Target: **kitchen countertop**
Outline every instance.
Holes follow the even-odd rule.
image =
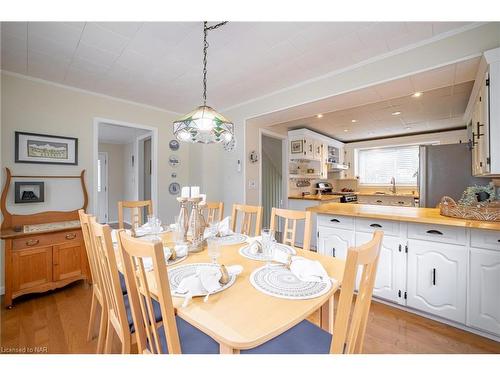
[[[338,200],[343,196],[339,195],[304,195],[306,196],[298,195],[292,195],[288,196],[288,200],[289,199],[312,200],[319,201],[331,201]]]
[[[364,204],[324,203],[314,207],[307,208],[307,210],[318,214],[327,214],[359,217],[374,218],[410,222],[435,224],[455,226],[470,228],[494,230],[500,231],[500,222],[495,222],[461,219],[448,217],[440,215],[438,208],[399,207],[389,206],[383,206]]]
[[[383,194],[370,193],[362,192],[356,192],[356,195],[366,196],[370,196],[389,197],[408,197],[419,198],[419,195],[417,194],[405,193],[393,193],[387,192]]]

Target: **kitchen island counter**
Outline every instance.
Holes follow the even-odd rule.
[[[338,201],[343,196],[339,195],[303,195],[305,196],[299,195],[292,195],[288,196],[288,199],[306,200],[319,201],[326,201],[324,202],[333,201]]]

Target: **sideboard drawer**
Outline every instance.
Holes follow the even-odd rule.
[[[372,233],[376,230],[380,230],[384,232],[384,235],[399,236],[399,222],[397,221],[386,220],[366,218],[356,218],[356,231],[363,232]]]
[[[496,250],[500,251],[500,231],[471,229],[471,246],[474,247],[486,249]]]
[[[16,250],[46,246],[50,246],[56,244],[70,242],[82,242],[82,234],[80,228],[75,230],[55,233],[47,234],[30,235],[23,238],[14,239],[12,249]]]
[[[466,244],[466,229],[461,227],[430,224],[412,223],[408,225],[408,238],[448,243],[464,245]]]
[[[354,217],[334,215],[318,215],[318,221],[317,225],[336,228],[352,230],[354,231]]]

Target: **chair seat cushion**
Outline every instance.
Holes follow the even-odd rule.
[[[130,305],[128,294],[124,294],[123,297],[129,325],[131,334],[135,332],[135,329],[131,310]],[[156,300],[152,299],[152,302],[155,320],[157,323],[162,321],[162,319],[161,308],[159,304]]]
[[[219,345],[216,341],[181,318],[176,315],[176,321],[181,347],[181,352],[184,354],[219,354]],[[162,349],[162,353],[168,353],[167,345],[165,337],[165,332],[162,326],[158,330]]]
[[[330,347],[332,340],[332,335],[311,322],[305,320],[280,335],[261,345],[252,349],[241,351],[241,354],[328,354],[330,351]]]

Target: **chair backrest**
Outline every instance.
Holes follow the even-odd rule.
[[[301,211],[284,209],[272,208],[271,214],[270,229],[275,231],[278,230],[278,217],[284,218],[283,234],[282,243],[292,246],[295,246],[297,220],[304,220],[303,246],[303,250],[310,251],[311,233],[311,217],[312,215],[310,211]]]
[[[255,222],[255,228],[254,235],[256,236],[260,235],[263,212],[262,206],[252,206],[248,205],[234,204],[232,209],[231,224],[233,233],[237,231],[237,221],[239,211],[244,213],[242,224],[240,228],[240,233],[247,235],[251,235],[252,218],[255,214],[256,219]]]
[[[175,317],[175,311],[173,306],[163,249],[161,242],[148,242],[137,240],[121,229],[118,233],[120,250],[122,254],[123,266],[133,320],[139,353],[153,353],[158,354],[162,352],[162,348],[158,330],[164,329],[168,354],[180,354],[181,350]],[[152,301],[152,285],[161,309],[163,325],[159,328],[152,324],[145,324],[145,322],[155,322]],[[153,270],[148,272],[144,269],[143,258],[152,258]]]
[[[130,216],[131,224],[133,228],[140,225],[144,224],[143,219],[143,210],[146,206],[148,216],[153,214],[152,204],[152,200],[146,200],[144,201],[118,201],[118,221],[120,229],[124,229],[124,208],[131,209]]]
[[[78,211],[82,232],[84,243],[89,264],[93,287],[94,288],[100,291],[100,277],[96,261],[95,252],[95,248],[92,237],[90,229],[90,219],[91,215],[86,214],[84,210],[80,209]]]
[[[206,220],[207,224],[211,224],[215,222],[222,221],[224,212],[224,203],[222,202],[206,202],[205,208],[207,213],[206,218]]]
[[[360,354],[362,350],[372,295],[383,236],[383,231],[375,231],[371,241],[358,247],[348,249],[346,264],[343,277],[339,302],[335,319],[334,332],[330,352],[333,354]],[[357,274],[359,268],[363,269],[356,301],[352,304]]]
[[[130,338],[130,330],[128,322],[123,293],[121,288],[117,261],[112,242],[111,231],[110,226],[97,223],[95,217],[90,217],[90,230],[94,241],[96,253],[96,259],[102,278],[102,288],[104,292],[107,304],[108,322],[112,324],[123,343]]]

